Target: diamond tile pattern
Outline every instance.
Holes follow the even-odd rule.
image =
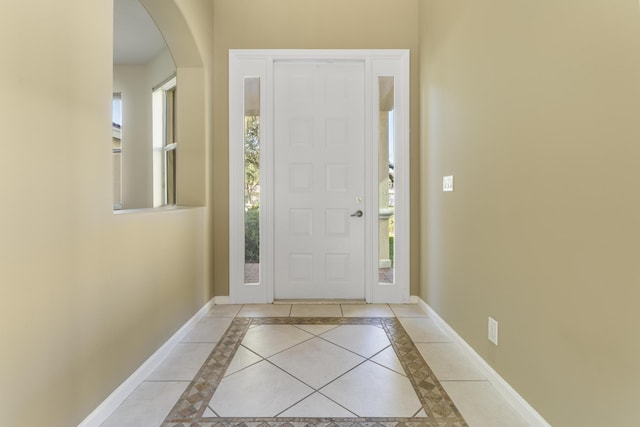
[[[364,357],[370,357],[389,346],[390,342],[384,330],[379,327],[368,325],[343,325],[328,332],[322,335],[323,338],[331,342],[354,352]]]
[[[410,417],[417,413],[422,407],[410,382],[406,377],[380,365],[367,361],[336,380],[321,390],[324,395],[362,417]]]
[[[251,329],[247,333],[242,343],[245,347],[259,355],[266,358],[296,345],[302,342],[313,338],[313,335],[291,325],[262,325]]]
[[[401,363],[398,358],[393,348],[390,346],[384,350],[377,354],[371,358],[372,361],[395,371],[405,376],[404,370]]]
[[[356,415],[318,392],[317,392],[297,404],[280,415],[283,417],[355,417]]]
[[[225,377],[232,374],[253,364],[260,362],[262,359],[260,356],[244,347],[240,346],[237,351],[232,360],[225,373]]]
[[[320,338],[315,338],[287,350],[270,358],[269,361],[313,388],[318,389],[358,365],[365,361],[365,359],[347,350],[341,348]]]
[[[206,427],[221,427],[239,425],[250,427],[401,427],[463,427],[467,425],[423,359],[420,353],[396,318],[321,317],[313,318],[289,317],[236,317],[222,337],[211,354],[165,420],[161,427],[195,426]]]
[[[274,417],[297,402],[312,394],[314,390],[267,361],[263,361],[258,363],[225,378],[220,383],[209,405],[213,411],[223,417]]]

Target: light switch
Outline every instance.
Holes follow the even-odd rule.
[[[454,190],[454,181],[453,176],[443,176],[443,192],[453,192]]]
[[[494,319],[490,317],[488,317],[488,338],[491,342],[497,346],[498,344],[498,322]]]

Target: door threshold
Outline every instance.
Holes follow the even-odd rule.
[[[273,301],[273,304],[310,304],[320,305],[337,304],[359,304],[363,305],[368,303],[363,299],[279,299]]]

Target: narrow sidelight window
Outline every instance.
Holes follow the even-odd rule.
[[[379,283],[394,284],[395,226],[395,219],[394,210],[395,204],[394,195],[395,175],[394,150],[394,77],[380,76],[378,81],[379,85],[379,146],[378,179],[379,223],[378,253],[379,257]]]
[[[244,212],[245,248],[244,258],[245,262],[245,273],[244,280],[245,284],[260,283],[260,277],[260,78],[244,78],[244,198],[245,208]]]

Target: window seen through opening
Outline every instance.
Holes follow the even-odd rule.
[[[177,146],[177,135],[176,131],[177,123],[176,115],[177,95],[176,79],[175,77],[153,91],[153,135],[154,157],[153,167],[154,185],[154,207],[177,204],[176,178]]]
[[[112,146],[113,168],[113,209],[118,210],[122,208],[122,101],[121,94],[118,93],[113,95],[112,108]]]

